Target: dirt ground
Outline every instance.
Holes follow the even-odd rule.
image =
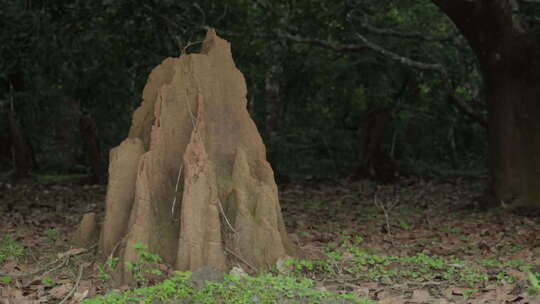
[[[317,289],[350,293],[384,303],[540,303],[535,294],[540,288],[537,279],[540,274],[540,218],[532,214],[511,212],[504,209],[480,210],[473,200],[481,194],[485,179],[455,179],[444,181],[410,179],[391,185],[379,185],[366,181],[353,182],[345,180],[323,183],[293,183],[281,187],[281,205],[286,225],[293,239],[302,250],[290,272],[313,279]],[[70,236],[85,212],[96,212],[102,216],[104,208],[105,187],[62,184],[37,184],[13,185],[2,183],[0,187],[0,303],[77,303],[82,299],[111,290],[99,277],[99,267],[104,261],[95,261],[95,247],[83,249],[71,247]]]

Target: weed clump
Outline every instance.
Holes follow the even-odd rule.
[[[10,259],[17,259],[23,256],[24,256],[24,247],[19,244],[11,237],[9,236],[5,236],[0,242],[0,265]]]
[[[284,303],[295,303],[299,304],[306,303],[320,304],[341,303],[350,303],[369,304],[374,302],[367,299],[345,294],[342,295],[315,289],[311,280],[288,276],[267,274],[256,277],[232,275],[225,275],[223,282],[208,282],[200,288],[196,288],[190,279],[192,272],[177,272],[174,277],[154,286],[140,288],[122,293],[113,293],[85,301],[84,304],[116,304],[139,303],[166,303],[170,304],[197,303],[205,304],[222,303],[248,304],[257,303],[263,304]]]

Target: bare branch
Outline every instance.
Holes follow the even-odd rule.
[[[467,104],[472,102],[468,101],[465,101],[454,92],[451,92],[448,96],[448,101],[465,114],[485,128],[487,128],[487,121],[485,117],[480,113],[474,110]]]
[[[391,59],[399,62],[404,65],[420,70],[439,73],[442,77],[443,82],[448,95],[448,101],[455,106],[466,115],[473,119],[473,120],[486,128],[487,122],[484,116],[471,108],[466,101],[456,94],[455,89],[449,76],[448,72],[444,66],[440,64],[427,63],[414,60],[400,55],[384,48],[370,41],[364,36],[359,33],[356,33],[357,36],[364,44],[343,44],[331,42],[330,41],[304,37],[296,35],[282,33],[278,33],[273,35],[269,34],[258,34],[257,37],[269,37],[274,36],[294,42],[299,43],[316,45],[339,52],[349,51],[352,52],[369,49]],[[241,36],[237,33],[217,30],[220,33],[231,36]],[[210,28],[205,26],[205,29]]]
[[[206,24],[206,15],[204,11],[197,3],[193,3],[192,6],[196,8],[199,12],[201,14],[202,20],[201,24]]]
[[[315,45],[336,51],[337,52],[354,52],[362,50],[368,49],[365,45],[357,44],[343,44],[331,42],[331,41],[312,38],[308,38],[296,35],[285,33],[277,33],[273,34],[252,34],[253,36],[261,38],[268,38],[275,37],[297,43],[306,44],[310,44]],[[235,37],[242,37],[246,36],[239,33],[221,30],[215,29],[219,34],[223,34],[224,36]],[[201,29],[207,30],[212,27],[206,26],[202,26]]]
[[[368,49],[365,45],[355,44],[342,44],[330,42],[331,41],[302,37],[297,35],[287,34],[276,34],[280,38],[285,39],[293,42],[307,44],[312,44],[316,45],[336,51],[340,52],[347,51],[356,51]]]
[[[226,4],[225,3],[223,13],[216,19],[215,24],[219,24],[220,21],[223,20],[226,15],[227,15],[228,11],[228,5]]]
[[[59,304],[67,303],[68,300],[74,295],[80,284],[80,283],[84,269],[87,265],[83,264],[81,264],[79,268],[79,272],[76,280],[75,283],[70,291],[62,300]]]
[[[444,66],[438,64],[426,63],[418,61],[399,55],[384,48],[368,40],[361,34],[357,33],[357,37],[369,48],[374,51],[410,67],[421,70],[437,72],[442,76],[445,87],[448,93],[448,101],[465,114],[484,127],[487,127],[487,122],[485,118],[482,114],[475,111],[460,97],[456,94],[454,86],[453,86],[448,73]]]
[[[433,71],[443,73],[441,72],[447,73],[446,72],[443,66],[439,64],[424,63],[422,62],[413,60],[390,51],[385,49],[374,43],[370,41],[362,35],[356,32],[357,37],[370,49],[376,52],[408,66],[413,67],[417,69],[429,71]]]
[[[364,16],[363,20],[360,20],[361,26],[370,32],[375,34],[382,35],[398,37],[398,38],[415,39],[427,41],[436,41],[440,42],[451,41],[459,35],[456,31],[450,35],[446,36],[435,36],[423,34],[419,32],[404,32],[398,31],[391,29],[385,29],[377,28],[368,23],[367,16]],[[356,19],[361,19],[359,18],[350,17]]]

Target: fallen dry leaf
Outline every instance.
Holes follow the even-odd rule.
[[[370,292],[369,288],[365,287],[360,287],[353,290],[352,294],[359,297],[368,297]]]
[[[411,299],[411,301],[419,303],[425,303],[423,302],[429,303],[432,298],[429,292],[429,291],[422,289],[416,289],[418,290],[414,290]]]
[[[74,248],[62,253],[58,253],[57,256],[57,258],[61,259],[67,256],[72,256],[80,254],[85,252],[88,251],[86,248]]]
[[[381,304],[403,304],[407,302],[402,296],[395,296],[391,297],[388,297],[379,301],[378,303]]]
[[[58,299],[62,299],[70,292],[73,287],[73,284],[64,284],[52,288],[49,292],[49,293],[53,298]]]
[[[88,295],[88,290],[86,290],[82,292],[75,292],[72,299],[70,303],[73,304],[78,304],[82,302]]]

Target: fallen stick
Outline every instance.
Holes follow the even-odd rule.
[[[85,264],[81,264],[79,268],[79,273],[76,281],[73,287],[70,291],[62,300],[59,304],[63,304],[66,303],[67,300],[73,296],[75,292],[78,288],[81,280],[84,268],[86,266]]]

